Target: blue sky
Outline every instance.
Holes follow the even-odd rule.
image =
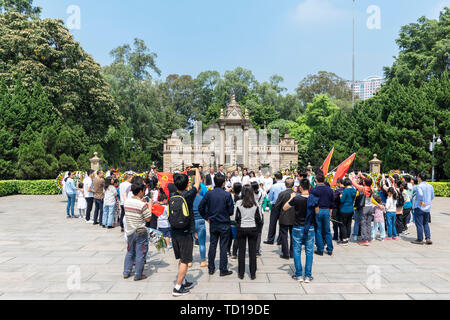
[[[352,0],[147,0],[120,1],[116,0],[35,0],[35,4],[43,8],[42,18],[59,18],[67,22],[71,14],[67,12],[69,6],[75,5],[80,8],[81,29],[72,31],[76,39],[102,66],[111,63],[110,51],[117,46],[132,42],[135,37],[143,39],[153,52],[158,53],[157,64],[162,71],[161,80],[174,73],[196,76],[200,71],[217,70],[222,74],[227,70],[241,67],[252,70],[258,81],[267,81],[272,74],[280,74],[284,79],[284,86],[292,93],[304,76],[323,70],[334,72],[345,79],[351,79],[352,51]],[[450,0],[356,0],[356,78],[360,80],[372,75],[383,75],[383,67],[391,65],[398,50],[395,42],[401,26],[416,21],[421,15],[436,19],[440,10],[445,6],[450,6]],[[370,5],[376,5],[380,10],[380,29],[368,29],[367,22],[374,12],[366,13]]]

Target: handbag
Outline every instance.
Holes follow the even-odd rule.
[[[365,207],[366,197],[364,193],[360,193],[355,199],[355,206],[357,210],[361,209]]]

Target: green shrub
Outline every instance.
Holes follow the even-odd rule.
[[[430,183],[434,188],[435,196],[440,197],[450,197],[450,182],[433,182],[435,183],[430,182]]]
[[[56,185],[54,180],[32,180],[28,181],[16,180],[10,180],[8,181],[0,181],[0,196],[4,196],[17,194],[30,195],[55,195],[60,193]]]

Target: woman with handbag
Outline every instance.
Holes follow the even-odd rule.
[[[241,281],[244,277],[245,269],[246,244],[248,240],[249,256],[249,263],[250,275],[252,280],[256,280],[257,260],[256,252],[258,235],[258,229],[262,221],[262,216],[260,212],[260,205],[255,200],[255,195],[251,185],[244,185],[242,192],[242,199],[237,202],[235,206],[235,218],[237,226],[238,256],[238,276]]]

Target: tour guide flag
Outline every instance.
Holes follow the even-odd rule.
[[[356,156],[356,153],[355,153],[351,156],[341,164],[338,167],[333,180],[331,186],[336,186],[338,178],[339,179],[340,179],[344,178],[349,169],[353,162]]]
[[[164,192],[169,198],[169,191],[168,186],[169,184],[174,182],[173,177],[174,174],[172,173],[163,173],[157,172],[157,177],[160,184],[160,187],[163,188]]]
[[[323,172],[325,177],[327,176],[329,168],[331,161],[335,148],[333,147],[332,151],[330,153],[323,164],[321,168]]]

